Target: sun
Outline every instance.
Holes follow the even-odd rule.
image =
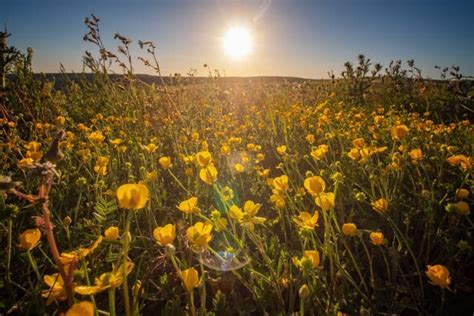
[[[227,31],[223,38],[223,46],[226,54],[235,59],[241,59],[246,56],[252,51],[253,45],[252,37],[250,32],[247,28],[240,26],[234,26]]]

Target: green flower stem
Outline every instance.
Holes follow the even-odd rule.
[[[26,251],[26,253],[29,263],[33,269],[40,284],[42,282],[41,276],[38,270],[37,264],[33,257],[32,258],[31,252],[28,248]]]
[[[115,288],[112,287],[108,289],[108,296],[109,310],[109,314],[110,316],[114,316],[116,315],[115,308]]]
[[[168,172],[172,177],[178,184],[188,195],[192,195],[190,191],[184,186],[180,180],[176,177],[172,171],[168,168],[167,170]]]
[[[200,263],[201,277],[202,282],[201,291],[201,311],[202,315],[206,315],[206,276],[205,272],[206,272],[203,265],[202,254],[199,255],[200,258],[199,263]]]
[[[130,303],[129,290],[127,274],[127,261],[129,248],[130,238],[130,227],[132,216],[132,211],[127,211],[126,219],[125,224],[123,242],[122,266],[123,284],[123,294],[124,298],[125,312],[126,316],[130,316]]]

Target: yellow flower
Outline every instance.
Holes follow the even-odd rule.
[[[42,291],[42,297],[48,298],[46,304],[49,305],[54,301],[58,300],[59,301],[63,301],[67,299],[66,290],[65,292],[64,282],[61,276],[57,273],[52,275],[44,275],[43,280],[50,289]]]
[[[94,170],[98,175],[105,176],[107,173],[107,166],[109,162],[109,158],[104,156],[99,156],[96,161],[96,165],[94,166]]]
[[[38,152],[40,149],[41,148],[41,144],[35,141],[32,141],[27,144],[24,145],[25,149],[32,152]]]
[[[391,128],[391,133],[393,138],[400,140],[404,138],[405,138],[409,131],[409,129],[406,125],[400,124],[401,125],[396,125]]]
[[[149,191],[146,185],[140,184],[124,184],[117,189],[116,195],[119,205],[118,207],[132,210],[136,210],[144,208],[149,198]]]
[[[193,213],[198,214],[200,213],[200,209],[197,206],[198,202],[198,198],[196,197],[192,197],[187,200],[181,202],[177,207],[179,210],[187,214]]]
[[[221,155],[223,155],[224,156],[229,154],[231,149],[229,148],[231,147],[225,144],[223,145],[222,145],[220,149]]]
[[[156,151],[158,147],[155,143],[151,143],[145,146],[143,146],[145,150],[149,153],[152,153]]]
[[[283,145],[282,146],[278,146],[276,149],[279,155],[284,155],[286,153],[287,147],[288,146]]]
[[[469,195],[469,191],[468,190],[463,188],[459,188],[458,190],[457,188],[456,194],[456,198],[460,200],[466,199]]]
[[[311,176],[313,177],[306,178],[304,182],[304,186],[305,188],[311,196],[315,196],[319,193],[324,192],[326,185],[324,179],[318,176]]]
[[[432,265],[427,265],[427,271],[425,271],[426,274],[430,280],[430,283],[434,285],[438,286],[442,288],[448,288],[451,282],[450,274],[448,269],[443,265],[438,265],[430,266]]]
[[[420,161],[424,158],[423,157],[421,149],[417,148],[410,151],[409,154],[413,162]]]
[[[288,176],[284,175],[283,175],[279,177],[275,177],[272,182],[272,185],[277,192],[282,194],[286,191],[288,190]]]
[[[371,204],[374,210],[378,212],[383,213],[387,211],[389,206],[389,202],[385,199],[383,197],[372,203]]]
[[[307,250],[309,251],[304,251],[304,256],[309,259],[313,268],[315,268],[319,266],[320,262],[320,255],[318,251],[316,250]]]
[[[452,165],[458,165],[462,168],[460,169],[466,170],[470,168],[472,163],[472,159],[471,158],[461,154],[462,155],[455,155],[448,158],[447,159],[448,162]]]
[[[227,202],[233,199],[234,197],[234,192],[229,186],[225,186],[221,191],[222,198]]]
[[[244,172],[245,168],[241,163],[236,163],[234,166],[234,171],[235,169],[236,173],[240,173]]]
[[[23,158],[18,162],[18,166],[19,168],[25,170],[23,169],[28,169],[29,167],[33,165],[34,161],[32,158]]]
[[[371,240],[372,244],[377,245],[383,245],[385,241],[385,240],[384,236],[382,232],[371,232],[369,236]]]
[[[214,184],[217,180],[218,171],[217,170],[214,165],[210,164],[206,167],[201,169],[199,175],[201,180],[206,183],[210,185]]]
[[[170,168],[172,164],[171,163],[171,158],[166,156],[159,158],[159,163],[162,168],[166,169]]]
[[[347,154],[350,159],[355,160],[359,159],[360,157],[360,150],[357,148],[353,148],[347,153],[349,154]]]
[[[24,250],[31,250],[37,246],[40,240],[41,236],[41,231],[38,229],[28,229],[30,230],[26,230],[20,235],[19,240],[19,247]]]
[[[240,224],[245,227],[252,231],[254,230],[255,224],[262,224],[267,220],[262,217],[257,217],[256,215],[261,207],[261,204],[257,203],[257,204],[250,200],[249,200],[244,203],[243,211],[235,205],[231,205],[229,212],[230,217],[239,221]]]
[[[211,233],[213,228],[212,224],[210,223],[197,222],[197,223],[187,229],[187,237],[190,244],[196,246],[197,249],[206,248],[212,237]]]
[[[119,237],[119,231],[118,227],[112,226],[108,228],[107,228],[104,233],[105,239],[111,241],[113,240],[117,240]]]
[[[81,295],[94,295],[104,291],[110,288],[117,288],[121,286],[123,282],[125,275],[130,274],[134,267],[134,262],[127,261],[124,266],[123,264],[114,267],[112,271],[103,273],[97,278],[95,280],[95,284],[90,286],[88,285],[81,286],[77,286],[74,288],[75,292]]]
[[[335,204],[335,197],[334,193],[330,192],[326,193],[322,192],[323,193],[320,193],[316,196],[315,201],[316,205],[320,207],[323,211],[326,211],[331,209],[334,208]]]
[[[469,204],[464,201],[461,201],[454,204],[454,209],[457,214],[462,215],[469,215],[470,213],[470,208]]]
[[[312,217],[310,213],[303,211],[304,212],[300,212],[299,216],[293,219],[294,222],[303,229],[309,230],[313,230],[317,225],[318,227],[318,218],[319,214],[316,210],[314,214]]]
[[[115,147],[119,146],[122,142],[122,139],[118,138],[108,141]]]
[[[362,138],[357,138],[353,140],[352,143],[356,148],[360,148],[364,147],[365,143],[364,139]]]
[[[212,158],[211,154],[207,151],[201,151],[196,154],[196,160],[198,163],[200,167],[205,167],[212,163]]]
[[[88,135],[88,139],[95,143],[99,143],[98,144],[103,142],[105,138],[100,131],[95,131],[97,132],[93,132]]]
[[[147,181],[153,182],[157,180],[158,176],[158,174],[156,170],[152,170],[154,171],[147,172],[145,177]]]
[[[277,208],[282,209],[285,207],[286,203],[284,197],[280,194],[272,194],[270,198],[270,200]]]
[[[342,225],[342,231],[344,235],[349,236],[356,236],[357,232],[357,226],[353,223],[346,223]]]
[[[321,145],[320,145],[315,149],[312,150],[311,153],[310,153],[313,158],[317,160],[321,160],[327,154],[328,150],[328,145],[323,144]]]
[[[191,292],[194,288],[198,286],[199,280],[199,276],[197,270],[193,268],[191,268],[181,271],[181,276],[185,289],[189,292]]]
[[[311,145],[315,142],[315,138],[314,134],[307,134],[305,138],[306,141]]]
[[[87,301],[81,301],[83,302],[76,303],[71,306],[72,307],[67,310],[65,316],[93,316],[94,314],[94,306],[91,302]]]
[[[67,266],[68,265],[72,262],[78,259],[81,259],[87,256],[91,253],[99,246],[103,239],[103,238],[104,237],[100,236],[88,247],[84,248],[80,248],[71,252],[65,252],[61,253],[60,258],[61,263]]]
[[[57,116],[56,118],[56,122],[60,125],[64,125],[66,119],[64,118],[66,117],[59,115],[61,116]]]
[[[295,257],[292,258],[293,263],[298,267],[304,270],[307,270],[311,268],[316,268],[319,266],[320,262],[320,255],[318,251],[316,250],[307,250],[309,251],[304,251],[304,255],[301,258]]]
[[[173,243],[174,240],[176,236],[176,226],[173,224],[168,224],[162,227],[158,227],[153,230],[153,236],[156,241],[162,246],[165,246],[169,244]]]

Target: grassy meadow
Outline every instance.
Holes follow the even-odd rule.
[[[474,152],[473,124],[473,86],[469,80],[463,80],[457,68],[439,69],[444,80],[423,80],[413,61],[380,66],[360,55],[354,64],[346,63],[343,75],[320,81],[260,80],[246,78],[229,80],[205,65],[208,78],[175,75],[162,81],[155,47],[149,42],[140,42],[143,54],[139,60],[128,51],[136,43],[121,35],[115,35],[121,47],[116,54],[103,46],[94,18],[85,21],[89,30],[84,39],[97,45],[97,52],[85,52],[84,61],[90,76],[58,74],[62,86],[31,72],[34,52],[18,53],[9,63],[1,93],[0,148],[1,163],[0,224],[0,314],[5,315],[251,315],[472,315],[474,274],[472,201]],[[157,72],[157,83],[142,82],[133,72],[133,63],[143,62]],[[124,75],[110,79],[109,64],[118,64]]]

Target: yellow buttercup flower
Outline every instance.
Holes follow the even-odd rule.
[[[442,288],[448,288],[451,282],[450,274],[448,269],[443,265],[427,265],[427,271],[425,271],[426,274],[430,280],[430,283],[434,285],[438,286]]]
[[[316,210],[314,214],[312,217],[310,213],[303,211],[304,212],[300,212],[299,216],[293,219],[294,222],[303,229],[308,230],[313,230],[317,225],[318,227],[318,218],[319,214]]]
[[[201,169],[199,175],[201,180],[206,183],[210,185],[214,184],[217,180],[218,171],[217,170],[214,165],[210,164],[206,167]]]
[[[304,251],[304,255],[301,258],[295,257],[292,258],[293,263],[299,268],[303,270],[308,270],[312,268],[316,268],[319,266],[320,262],[320,255],[318,251],[316,250],[307,250],[309,251]]]
[[[240,224],[245,227],[252,231],[254,230],[255,224],[262,224],[267,220],[262,217],[257,217],[256,215],[261,207],[261,204],[257,203],[257,204],[250,200],[249,200],[244,203],[243,211],[235,205],[231,205],[229,212],[230,217],[239,221]]]
[[[130,261],[125,262],[127,263],[115,266],[111,272],[102,273],[99,277],[95,279],[94,285],[79,285],[74,288],[75,292],[81,295],[94,295],[102,292],[110,288],[117,288],[121,286],[126,275],[130,274],[134,267],[134,263]]]
[[[67,299],[66,291],[64,286],[64,282],[61,276],[57,273],[52,275],[44,275],[43,280],[50,289],[42,291],[42,297],[48,298],[46,304],[49,305],[55,301],[63,301]]]
[[[385,240],[384,236],[382,232],[371,232],[369,236],[372,243],[373,244],[378,246],[379,245],[383,245],[385,241]]]
[[[283,193],[288,190],[288,176],[284,175],[283,175],[279,177],[275,177],[272,182],[272,185],[277,192],[278,190],[278,193]]]
[[[468,190],[463,188],[459,188],[458,190],[457,188],[456,194],[456,198],[459,200],[467,199],[468,195],[469,197],[469,192]]]
[[[307,250],[309,251],[304,251],[304,256],[309,259],[313,268],[315,268],[319,266],[320,262],[320,255],[318,251],[316,250]]]
[[[99,144],[103,142],[105,138],[105,136],[99,131],[95,131],[97,132],[93,132],[88,135],[88,139],[95,143],[97,143]]]
[[[143,146],[145,150],[149,153],[151,153],[155,152],[158,148],[158,147],[155,143],[151,143],[145,146]]]
[[[76,303],[71,306],[72,307],[67,310],[65,316],[93,316],[94,314],[94,306],[91,302],[87,301],[81,301],[83,302]]]
[[[128,209],[132,210],[136,210],[144,208],[149,198],[149,191],[146,185],[142,184],[124,184],[117,189],[116,195],[120,208]]]
[[[278,146],[276,149],[278,154],[280,155],[284,155],[286,153],[287,147],[288,146],[283,145],[282,146]]]
[[[245,167],[240,163],[236,163],[234,166],[234,168],[235,172],[239,174],[239,173],[243,173],[245,171]]]
[[[454,204],[454,209],[457,214],[462,215],[469,215],[470,213],[470,208],[469,204],[464,201],[461,201]]]
[[[213,228],[212,224],[207,222],[205,223],[201,222],[197,222],[192,226],[187,229],[187,236],[188,240],[191,245],[196,247],[197,250],[201,250],[202,248],[206,248],[212,237],[211,233]]]
[[[167,169],[171,167],[172,163],[171,162],[171,158],[167,156],[166,156],[159,158],[158,162],[163,169]]]
[[[270,196],[270,200],[277,208],[282,209],[285,207],[286,203],[284,197],[280,194],[273,194]]]
[[[387,211],[389,206],[389,202],[385,199],[384,198],[380,198],[372,203],[371,204],[374,210],[378,212],[383,213]]]
[[[353,140],[352,143],[356,148],[360,148],[364,147],[365,143],[364,139],[362,138],[357,138]]]
[[[327,211],[335,207],[335,196],[333,192],[327,192],[329,193],[321,192],[323,193],[319,193],[315,198],[315,201],[316,205],[320,207],[323,211]]]
[[[19,168],[24,170],[27,169],[33,165],[34,161],[34,159],[30,158],[23,158],[18,162],[18,166]]]
[[[450,156],[447,160],[451,165],[458,165],[462,168],[460,169],[466,170],[470,168],[472,164],[472,158],[468,157],[464,155],[461,154],[459,155]]]
[[[412,162],[421,161],[423,159],[423,155],[421,149],[417,148],[410,151],[409,154],[412,160]]]
[[[312,150],[310,154],[314,159],[319,160],[320,160],[325,157],[329,149],[328,145],[323,144],[321,145],[320,145],[316,148]]]
[[[360,149],[356,148],[352,148],[347,154],[350,159],[355,160],[359,159],[361,155],[360,154]]]
[[[20,235],[19,240],[19,247],[24,250],[31,250],[37,246],[41,238],[41,231],[38,229],[28,229],[30,230],[26,230]]]
[[[400,124],[398,125],[396,125],[391,128],[391,133],[393,138],[400,140],[404,138],[405,138],[409,131],[409,129],[406,125]]]
[[[352,236],[356,236],[357,232],[357,226],[353,223],[346,223],[342,225],[342,228],[341,228],[344,235],[354,237]]]
[[[187,214],[193,213],[198,214],[200,213],[200,209],[197,206],[198,202],[198,198],[196,197],[192,197],[182,202],[176,207],[179,209],[179,210]]]
[[[315,196],[319,193],[324,192],[326,185],[324,179],[318,176],[311,176],[313,177],[306,178],[304,182],[304,186],[305,188],[311,196]]]
[[[104,233],[105,239],[110,241],[115,240],[117,240],[119,237],[119,228],[115,226],[110,226],[110,227],[106,229]]]
[[[96,165],[94,166],[94,170],[98,175],[105,176],[107,173],[107,166],[109,162],[109,158],[105,156],[99,156],[96,161]]]
[[[212,163],[212,158],[211,154],[207,151],[201,151],[196,154],[196,160],[198,163],[200,167],[205,167]]]
[[[162,227],[158,227],[153,230],[153,236],[156,241],[162,246],[165,246],[169,244],[172,244],[176,236],[176,226],[173,224],[168,224]]]
[[[199,280],[199,276],[197,270],[193,268],[190,268],[185,270],[181,271],[181,278],[183,282],[185,289],[189,292],[191,292],[194,288],[198,286]]]

